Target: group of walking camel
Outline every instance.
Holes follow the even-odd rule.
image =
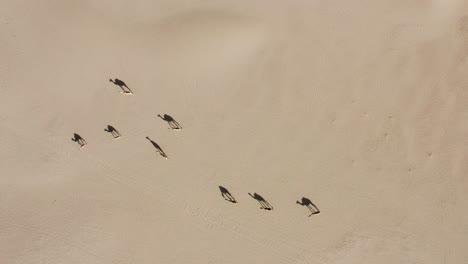
[[[320,211],[310,199],[303,197],[300,201],[296,201],[296,203],[307,207],[311,212],[310,216],[320,213]],[[269,210],[273,210],[273,207],[260,195],[256,193],[252,194],[248,193],[250,196],[259,202],[261,206],[260,209]],[[222,197],[226,200],[233,203],[237,203],[236,199],[233,196],[225,187],[221,186],[219,186],[219,188],[221,192]]]
[[[301,201],[296,201],[296,203],[300,205],[305,206],[309,209],[311,213],[309,217],[316,214],[320,213],[320,211],[314,203],[308,198],[302,197]],[[165,114],[162,116],[158,114],[156,115],[169,124],[169,129],[176,130],[181,130],[182,128],[178,122],[173,118],[169,115]],[[251,197],[259,202],[261,206],[260,209],[269,210],[273,210],[273,207],[260,195],[256,193],[252,194],[248,193]],[[121,93],[128,95],[133,95],[132,91],[122,80],[116,79],[110,79],[110,83],[111,82],[122,89]],[[236,199],[233,196],[225,187],[219,186],[220,191],[223,198],[227,201],[233,203],[237,203]],[[120,132],[111,125],[107,125],[107,126],[104,130],[112,135],[115,140],[121,137]],[[82,149],[87,143],[79,134],[75,133],[71,141],[77,142]],[[155,142],[148,137],[146,137],[156,149],[159,154],[166,159],[168,159],[168,157],[161,147]]]

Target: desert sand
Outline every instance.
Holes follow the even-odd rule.
[[[463,0],[383,1],[311,1],[299,0],[277,1],[118,0],[58,1],[0,0],[0,264],[26,264],[65,263],[69,264],[222,263],[352,264],[399,263],[466,263],[468,256],[468,4]],[[109,82],[110,77],[122,79],[135,95],[120,94],[120,88]],[[317,206],[321,213],[312,215],[306,207],[295,203],[305,196]],[[184,129],[173,131],[158,115],[170,114]],[[264,210],[248,193],[261,195],[274,209]],[[88,143],[82,148],[70,139],[76,132]],[[237,203],[224,200],[218,186],[226,188]],[[116,141],[105,129],[110,124],[122,134]],[[164,159],[146,137],[157,143],[169,158]]]

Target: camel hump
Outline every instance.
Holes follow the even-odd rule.
[[[121,80],[116,78],[115,81],[116,84],[119,85],[125,85],[125,83]]]

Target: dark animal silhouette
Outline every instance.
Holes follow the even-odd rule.
[[[162,116],[158,114],[159,117],[168,123],[171,129],[176,129],[174,130],[182,129],[182,128],[178,122],[173,119],[170,115],[164,114],[164,116]]]
[[[157,143],[153,141],[148,137],[146,137],[152,144],[157,150],[161,156],[162,156],[166,159],[168,159],[167,155],[165,153],[162,149]]]
[[[120,87],[122,89],[123,93],[128,93],[133,94],[133,92],[131,90],[123,81],[116,78],[115,80],[110,79],[109,81]]]
[[[263,197],[256,193],[253,194],[253,195],[250,193],[248,193],[251,197],[255,199],[259,202],[261,206],[260,209],[270,210],[274,209],[273,208]]]
[[[112,135],[115,139],[120,137],[121,135],[113,126],[109,125],[108,125],[106,129],[103,130],[112,134]]]
[[[311,211],[311,215],[310,213],[309,217],[315,214],[321,213],[320,212],[320,210],[314,205],[310,199],[303,197],[301,200],[301,202],[297,201],[295,202],[298,204],[303,205],[301,206],[305,206]]]
[[[75,133],[74,132],[74,136],[71,140],[78,143],[80,145],[80,149],[81,148],[88,143],[79,135]]]
[[[221,186],[219,186],[219,188],[221,192],[223,198],[228,201],[233,203],[237,203],[237,202],[233,196],[231,194],[225,187]]]

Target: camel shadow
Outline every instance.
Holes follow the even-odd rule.
[[[162,149],[157,143],[153,141],[148,137],[145,138],[148,139],[157,150],[159,154],[165,158],[166,159],[168,159],[167,155],[165,153]]]
[[[104,129],[104,131],[111,133],[114,138],[115,139],[119,138],[121,135],[113,126],[109,125],[108,124],[107,128]]]
[[[221,192],[222,197],[227,201],[228,201],[232,203],[237,203],[237,202],[233,196],[231,194],[225,187],[221,186],[219,186],[219,188]]]
[[[320,211],[317,207],[310,199],[303,197],[301,200],[301,202],[297,201],[295,202],[298,204],[303,205],[301,206],[305,206],[311,211],[311,215],[310,213],[309,217],[315,214],[319,214],[320,212]]]
[[[250,193],[248,193],[251,197],[255,199],[259,202],[261,206],[260,209],[271,210],[273,210],[273,208],[263,197],[256,193],[253,194],[253,195]]]
[[[123,93],[126,94],[133,94],[132,90],[126,85],[123,81],[116,78],[115,80],[109,79],[109,81],[118,86],[121,88]]]
[[[177,130],[183,129],[182,128],[178,122],[173,119],[170,115],[164,114],[164,116],[162,116],[158,114],[158,118],[159,117],[163,120],[169,123],[170,129]]]
[[[72,139],[71,140],[78,143],[80,146],[80,148],[84,147],[87,143],[81,136],[76,133],[74,133],[74,135]]]

